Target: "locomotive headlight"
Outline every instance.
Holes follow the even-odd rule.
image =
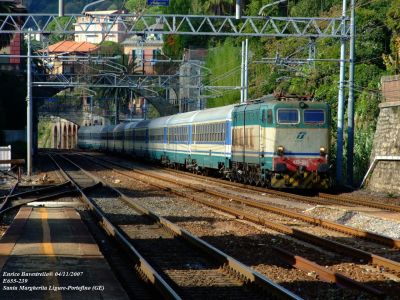
[[[277,150],[277,154],[280,156],[283,156],[284,152],[284,147],[282,146],[278,146]]]
[[[325,147],[320,147],[320,154],[321,156],[325,156],[327,154],[326,149]]]

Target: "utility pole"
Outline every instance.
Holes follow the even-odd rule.
[[[316,50],[316,43],[314,38],[310,38],[309,45],[309,65],[311,66],[315,69]]]
[[[346,5],[347,0],[343,0],[342,17],[341,30],[342,36],[341,40],[340,73],[338,108],[337,116],[338,120],[337,127],[337,146],[336,169],[336,180],[338,185],[341,185],[343,182],[343,142],[344,138],[343,134],[344,122],[344,108],[345,86],[345,70],[346,48],[346,37],[344,37],[346,34]]]
[[[246,39],[245,42],[245,58],[244,67],[244,97],[243,101],[246,103],[247,103],[248,97],[248,58],[249,54],[248,47],[248,39]]]
[[[236,0],[236,5],[235,7],[236,11],[235,9],[236,14],[235,15],[236,19],[240,19],[241,17],[241,0]]]
[[[28,177],[32,176],[32,125],[33,105],[32,100],[33,102],[32,95],[32,75],[31,70],[32,72],[31,59],[31,35],[32,34],[28,33],[27,44],[27,95],[26,99],[27,105],[27,173]]]
[[[350,48],[349,71],[349,85],[348,108],[348,127],[347,132],[348,136],[347,153],[347,184],[351,186],[353,185],[353,181],[354,173],[353,169],[354,149],[354,88],[355,54],[355,38],[356,34],[355,13],[355,0],[351,0],[351,8],[350,31]]]
[[[59,0],[59,11],[58,15],[59,17],[63,17],[64,15],[64,0]]]
[[[114,96],[115,104],[115,125],[118,125],[119,123],[119,103],[117,93],[116,91]]]
[[[242,56],[241,63],[241,94],[240,103],[243,104],[244,102],[244,74],[245,66],[244,68],[245,61],[244,56],[245,58],[245,41],[242,41],[242,45],[241,58]]]

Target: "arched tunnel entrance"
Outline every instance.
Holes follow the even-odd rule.
[[[47,128],[49,128],[48,134],[50,135],[49,143],[42,146],[46,148],[50,147],[53,149],[72,149],[76,148],[77,144],[77,136],[79,125],[68,120],[57,117],[51,117],[50,121],[46,121],[50,123]],[[40,143],[38,147],[41,147]]]

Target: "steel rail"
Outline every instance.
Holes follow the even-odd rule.
[[[218,204],[180,191],[168,188],[168,191],[174,194],[200,203],[210,207],[230,214],[236,217],[247,220],[254,223],[262,225],[271,229],[285,234],[321,247],[326,248],[338,253],[344,254],[367,263],[382,267],[396,273],[400,273],[400,263],[353,247],[310,234],[301,230],[295,229],[285,225],[279,224],[244,211],[227,206]],[[152,181],[150,182],[143,182],[149,185],[157,187],[165,191],[165,186]],[[156,175],[143,172],[142,176],[146,176],[152,178],[165,181],[169,181],[167,178],[158,179]],[[141,172],[136,170],[133,171],[139,174]],[[125,176],[132,177],[131,173],[130,176]]]
[[[8,205],[8,203],[14,192],[17,188],[19,184],[18,182],[14,184],[10,190],[8,194],[9,195],[6,195],[3,201],[0,205],[0,211],[3,210],[6,205]]]
[[[319,279],[330,283],[334,283],[340,286],[352,289],[356,289],[367,292],[376,296],[384,296],[383,292],[372,287],[366,284],[361,283],[350,278],[340,273],[335,273],[324,267],[302,257],[297,255],[295,255],[288,251],[279,247],[273,246],[273,248],[278,256],[288,264],[295,268],[302,270],[306,272],[315,272]]]
[[[74,180],[68,172],[63,169],[53,156],[54,155],[49,154],[50,158],[59,169],[64,177],[71,181],[71,182],[80,193],[84,202],[95,215],[98,219],[100,224],[109,236],[113,237],[129,254],[135,258],[135,264],[134,269],[138,269],[156,288],[166,299],[182,299],[164,280],[132,245],[124,235],[105,217],[101,211],[90,199],[80,187],[78,183]],[[86,175],[98,182],[93,175],[79,167],[80,170]]]
[[[279,285],[275,283],[260,273],[243,264],[237,260],[214,247],[210,244],[193,235],[186,230],[181,228],[175,224],[145,208],[132,198],[127,196],[118,189],[106,183],[96,176],[88,172],[76,163],[65,157],[63,158],[81,170],[86,174],[97,181],[101,182],[105,186],[117,193],[126,203],[136,210],[150,217],[178,236],[186,240],[208,254],[221,262],[221,263],[242,276],[247,284],[251,283],[263,288],[269,292],[269,296],[276,297],[280,299],[301,299],[301,298]]]
[[[324,193],[319,193],[318,196],[325,199],[333,200],[340,203],[349,203],[357,205],[367,206],[368,207],[377,208],[389,211],[398,212],[400,212],[400,206],[395,205],[376,202],[371,201],[364,199],[358,199],[354,198],[344,195],[336,195]]]
[[[322,205],[329,204],[337,204],[341,205],[349,203],[354,205],[370,207],[374,208],[378,208],[384,210],[396,212],[400,212],[400,206],[388,204],[373,202],[372,201],[355,199],[344,195],[336,195],[325,193],[318,193],[319,199],[315,197],[305,196],[287,192],[258,187],[253,186],[241,183],[232,183],[225,180],[216,178],[208,177],[207,179],[229,186],[237,187],[269,194],[301,201],[322,204]],[[184,174],[190,176],[197,178],[203,178],[202,176],[182,171],[176,170],[164,169],[168,172]],[[325,201],[329,199],[329,202]]]
[[[48,186],[42,188],[34,189],[27,191],[26,191],[11,195],[9,197],[10,201],[12,199],[29,196],[34,195],[38,195],[44,192],[46,192],[59,189],[65,187],[72,184],[68,181],[65,182],[60,184]]]
[[[234,201],[277,214],[303,221],[313,225],[320,226],[336,231],[341,232],[350,236],[354,236],[397,249],[400,249],[400,240],[388,237],[374,233],[326,220],[294,212],[287,209],[281,208],[258,201],[249,199],[246,197],[222,193],[209,188],[199,187],[193,184],[185,183],[158,175],[150,174],[135,169],[133,172],[147,176],[151,176],[158,179],[168,181],[176,184],[185,186],[198,191],[207,193],[225,199]],[[127,171],[133,171],[125,167],[119,164],[108,161],[106,162],[126,169]],[[116,172],[121,172],[116,170],[112,170]],[[120,174],[127,176],[127,174],[122,174],[123,172]]]
[[[74,189],[75,190],[70,190],[59,192],[58,192],[40,197],[31,199],[21,200],[14,200],[17,201],[21,201],[21,202],[6,208],[2,207],[0,209],[0,215],[2,215],[7,212],[11,210],[33,202],[44,201],[48,200],[57,199],[61,197],[75,195],[79,192]]]

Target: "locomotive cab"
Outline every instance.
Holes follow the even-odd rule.
[[[274,100],[237,106],[233,113],[232,173],[231,178],[245,183],[267,185],[276,188],[327,188],[329,181],[329,167],[327,154],[329,150],[329,108],[325,103],[296,101],[281,101]]]
[[[273,154],[271,186],[279,188],[328,188],[329,184],[329,166],[328,162],[329,140],[329,109],[327,105],[323,103],[309,102],[295,102],[293,103],[287,102],[280,104],[276,104],[273,112],[275,117],[274,136],[272,145],[273,149]]]

